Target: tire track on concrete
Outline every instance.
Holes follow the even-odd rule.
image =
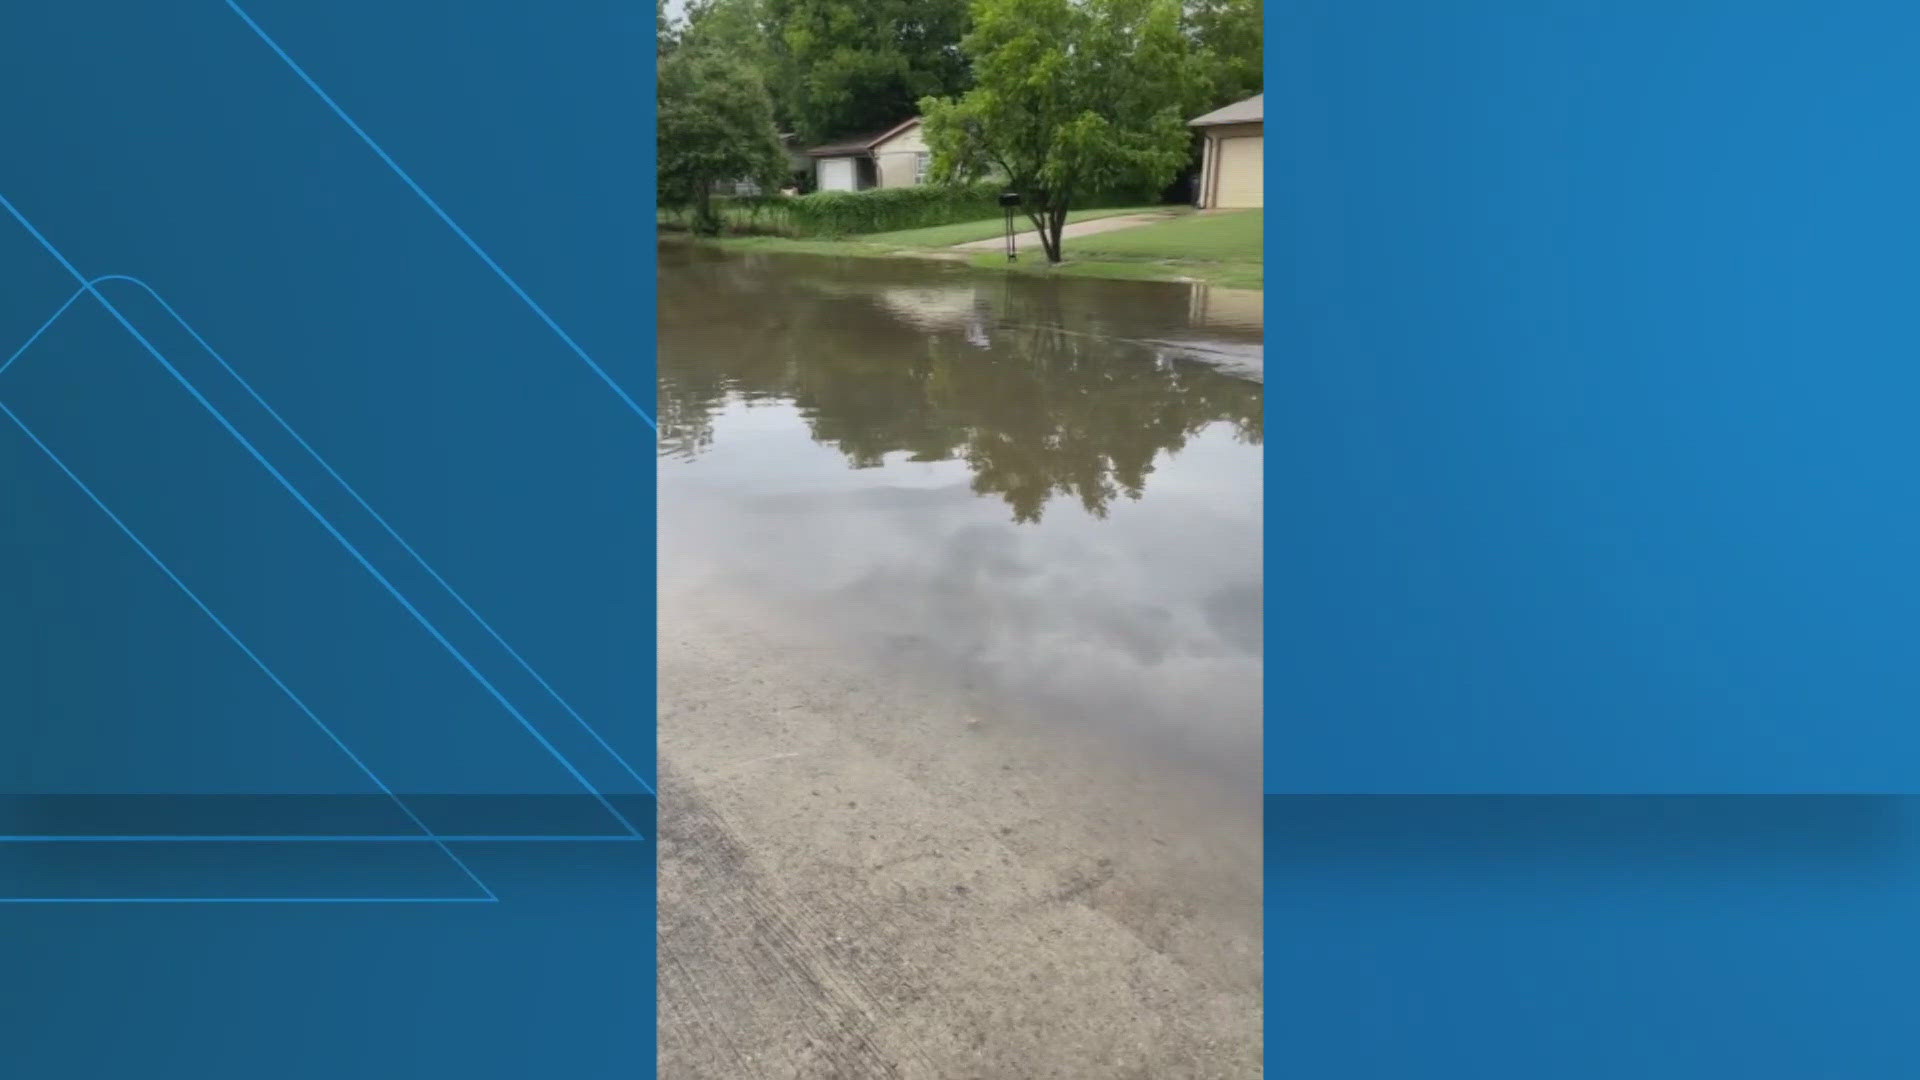
[[[830,1078],[893,1080],[903,1075],[894,1058],[878,1043],[878,1004],[853,975],[841,969],[821,943],[832,939],[815,928],[795,926],[809,920],[789,901],[777,900],[778,890],[757,867],[737,833],[690,784],[664,769],[661,830],[661,955],[673,965],[661,988],[661,1000],[685,1015],[748,1072],[716,1072],[714,1063],[692,1061],[700,1051],[682,1039],[678,1059],[664,1074],[677,1077]],[[751,1046],[741,1046],[742,1038],[762,1040]],[[796,1041],[789,1033],[797,1027],[803,1035]]]

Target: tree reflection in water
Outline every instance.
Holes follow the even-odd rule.
[[[1140,499],[1160,454],[1177,452],[1209,425],[1228,424],[1239,440],[1256,444],[1262,439],[1262,384],[1193,358],[1189,347],[1173,343],[1200,335],[1257,358],[1258,331],[1195,327],[1191,291],[1167,284],[987,276],[956,267],[907,261],[740,255],[669,245],[662,248],[659,294],[659,417],[662,454],[695,457],[713,442],[713,418],[729,401],[790,401],[806,418],[813,440],[836,447],[854,468],[879,467],[890,454],[920,461],[964,460],[975,492],[1004,499],[1018,522],[1038,522],[1049,499],[1069,496],[1098,518],[1117,498]]]

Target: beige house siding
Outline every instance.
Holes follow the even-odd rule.
[[[1250,208],[1263,206],[1263,123],[1217,125],[1206,128],[1202,175],[1200,179],[1198,205],[1203,208]]]
[[[872,152],[877,166],[878,187],[885,188],[913,186],[921,182],[918,169],[921,156],[929,152],[922,135],[921,124],[915,123],[892,137],[875,145]]]

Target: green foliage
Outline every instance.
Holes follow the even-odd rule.
[[[793,226],[786,211],[792,200],[783,196],[716,196],[711,201],[708,220],[701,220],[699,211],[695,207],[661,208],[658,223],[665,229],[742,235],[793,236]]]
[[[771,46],[763,23],[766,17],[763,0],[693,0],[687,6],[687,13],[681,40],[688,47],[721,51],[751,66],[764,83],[768,83],[773,61]]]
[[[1185,0],[1118,0],[976,0],[970,12],[965,0],[692,0],[685,22],[672,26],[658,8],[660,63],[660,205],[687,213],[691,226],[708,233],[728,229],[796,236],[845,236],[998,217],[998,185],[919,188],[813,195],[800,202],[731,200],[721,210],[708,193],[715,182],[752,178],[771,190],[791,181],[774,130],[794,130],[804,142],[877,130],[923,110],[936,173],[966,180],[994,171],[1011,180],[1052,261],[1060,258],[1059,235],[1071,207],[1150,201],[1188,161],[1195,142],[1183,120],[1258,89],[1260,72],[1260,0]]]
[[[1070,209],[1094,193],[1164,187],[1187,161],[1192,140],[1184,115],[1205,80],[1183,30],[1180,0],[974,0],[972,29],[962,44],[973,63],[975,86],[962,97],[923,99],[924,137],[933,152],[936,175],[977,176],[989,168],[998,170],[1023,197],[1023,207],[1040,234],[1050,262],[1061,260],[1060,234]]]
[[[915,114],[920,97],[955,93],[967,84],[967,65],[959,46],[967,25],[966,0],[763,0],[763,22],[772,52],[770,75],[781,121],[808,143],[878,131]]]
[[[660,61],[659,78],[657,195],[660,206],[694,208],[696,230],[718,232],[719,221],[712,211],[712,186],[725,180],[750,179],[766,185],[778,184],[787,170],[786,156],[774,129],[771,103],[763,80],[747,61],[718,49],[679,42]]]
[[[795,235],[825,237],[864,234],[935,226],[994,217],[1001,213],[997,201],[1001,187],[996,184],[947,185],[932,184],[854,192],[837,191],[823,192],[788,200]]]
[[[824,192],[803,196],[731,197],[713,200],[711,227],[703,229],[696,213],[689,210],[667,216],[668,223],[711,232],[722,226],[729,232],[804,238],[834,238],[999,218],[998,184],[972,185],[928,185],[857,192]]]
[[[1189,108],[1195,116],[1259,93],[1263,87],[1263,0],[1190,0],[1187,16],[1189,31],[1200,73],[1204,76],[1200,95]]]

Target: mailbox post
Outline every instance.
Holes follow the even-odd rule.
[[[1003,209],[1005,217],[1005,237],[1007,258],[1011,262],[1017,260],[1014,223],[1016,209],[1021,205],[1021,197],[1018,192],[1008,191],[999,195],[999,203]]]

